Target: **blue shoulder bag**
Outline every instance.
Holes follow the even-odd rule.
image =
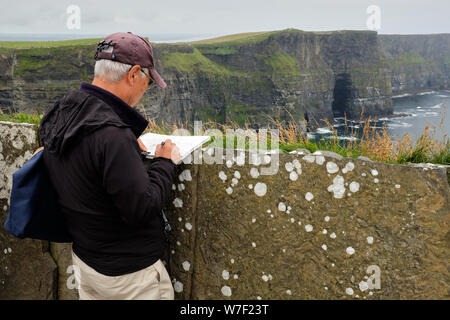
[[[63,215],[60,211],[56,192],[48,176],[43,156],[43,149],[37,153],[18,170],[13,175],[13,180],[10,201],[10,209],[4,225],[5,229],[11,234],[19,238],[28,238],[51,241],[52,242],[72,242],[72,239],[67,230]]]

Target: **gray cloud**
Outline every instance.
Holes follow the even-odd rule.
[[[450,20],[447,16],[450,11],[450,1],[446,0],[425,1],[421,0],[339,0],[319,0],[309,1],[287,0],[270,1],[252,0],[230,0],[226,1],[206,0],[168,0],[164,1],[138,0],[119,1],[115,0],[63,0],[59,1],[43,0],[36,1],[14,0],[0,0],[0,7],[6,9],[0,10],[0,33],[69,33],[104,34],[119,31],[130,31],[138,33],[196,33],[223,34],[254,31],[277,30],[287,28],[295,28],[308,31],[337,30],[348,29],[365,30],[367,17],[366,8],[370,5],[378,5],[381,10],[381,33],[450,33]],[[81,10],[81,30],[68,30],[66,26],[67,15],[66,10],[70,4],[78,5]]]

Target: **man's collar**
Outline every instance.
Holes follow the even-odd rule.
[[[85,82],[81,82],[80,90],[84,92],[92,95],[100,99],[110,106],[125,124],[129,125],[137,138],[138,138],[147,127],[149,123],[140,113],[118,97],[110,92],[92,84]]]

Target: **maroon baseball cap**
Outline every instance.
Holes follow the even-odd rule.
[[[111,60],[132,65],[139,65],[143,68],[148,68],[150,73],[151,78],[155,81],[158,86],[163,89],[167,86],[165,82],[158,73],[155,68],[152,48],[149,41],[137,35],[135,35],[130,32],[118,32],[120,33],[115,33],[108,36],[103,40],[99,42],[95,56],[95,60],[104,59]]]

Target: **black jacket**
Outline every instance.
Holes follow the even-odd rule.
[[[49,172],[50,178],[57,191],[61,210],[65,217],[69,233],[73,238],[73,252],[87,264],[104,275],[115,276],[134,272],[147,267],[157,261],[163,254],[165,239],[160,212],[167,202],[176,176],[177,166],[169,159],[160,157],[153,160],[149,172],[145,169],[137,139],[148,125],[147,120],[135,110],[118,97],[96,86],[83,82],[79,90],[72,89],[62,98],[46,111],[39,127],[39,132],[44,148],[44,161]]]

